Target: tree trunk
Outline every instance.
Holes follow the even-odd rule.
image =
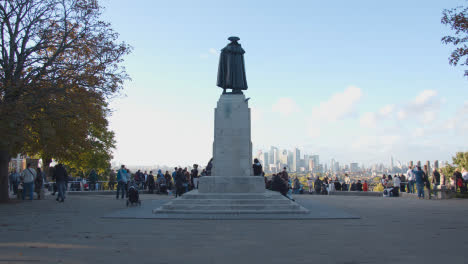
[[[0,150],[0,203],[3,203],[8,202],[9,198],[8,181],[8,169],[10,160],[10,156],[8,151]]]

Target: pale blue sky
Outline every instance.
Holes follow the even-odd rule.
[[[463,76],[463,68],[455,68],[448,65],[448,58],[451,48],[441,44],[440,38],[450,31],[440,23],[442,10],[466,3],[461,0],[430,1],[183,1],[103,0],[105,19],[111,23],[122,39],[133,46],[134,50],[124,63],[133,80],[125,85],[125,97],[113,101],[112,106],[115,111],[111,119],[111,126],[116,132],[117,148],[114,154],[117,161],[137,165],[206,163],[210,156],[213,136],[213,111],[221,90],[215,86],[219,51],[228,43],[227,36],[236,35],[246,51],[245,58],[249,89],[247,93],[253,113],[252,140],[255,148],[268,148],[271,144],[283,148],[301,147],[308,153],[320,154],[323,160],[333,158],[346,162],[387,162],[392,154],[400,160],[435,159],[448,160],[455,151],[468,150],[466,118],[453,119],[458,110],[468,115],[468,81]]]

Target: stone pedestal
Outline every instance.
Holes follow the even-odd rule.
[[[232,176],[238,177],[241,176],[252,176],[252,154],[251,131],[251,119],[250,110],[244,94],[222,94],[217,104],[215,111],[214,141],[213,146],[213,162],[212,175],[217,177]]]
[[[265,186],[263,177],[253,177],[252,164],[251,122],[250,110],[244,94],[222,94],[219,99],[215,111],[214,141],[213,146],[213,161],[212,176],[201,178],[199,184],[199,193],[260,193],[265,192]]]

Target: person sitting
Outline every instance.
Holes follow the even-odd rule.
[[[318,194],[320,194],[320,192],[322,188],[322,182],[319,177],[317,177],[314,184],[315,193]]]
[[[280,192],[283,196],[287,197],[288,189],[288,183],[278,174],[277,174],[273,176],[273,177],[271,186],[273,191],[275,191]]]
[[[341,188],[342,191],[348,191],[349,189],[349,185],[345,182],[343,182]]]
[[[351,185],[350,191],[357,191],[357,187],[355,182],[353,181]]]
[[[335,190],[337,191],[341,191],[342,189],[342,185],[338,179],[339,178],[335,177],[334,186],[335,184]]]
[[[298,194],[300,189],[300,185],[301,185],[298,178],[296,176],[294,179],[294,183],[293,192],[294,194]]]
[[[157,181],[158,189],[158,193],[163,193],[167,194],[167,191],[166,180],[164,176],[158,175]]]
[[[257,158],[254,159],[253,170],[254,176],[262,176],[262,172],[263,172],[262,166]]]
[[[363,187],[361,181],[362,180],[358,180],[358,182],[356,184],[356,191],[363,191]]]

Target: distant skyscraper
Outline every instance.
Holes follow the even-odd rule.
[[[292,166],[291,170],[294,171],[298,171],[298,169],[300,165],[300,150],[297,148],[295,148],[293,152],[293,159]]]
[[[353,172],[358,172],[359,170],[358,163],[350,163],[350,171]]]
[[[394,160],[392,155],[391,158],[390,167],[391,171],[393,171],[394,165]]]
[[[267,169],[269,168],[269,154],[268,152],[264,152],[263,154],[263,158],[264,162],[263,167]]]
[[[274,164],[275,165],[277,163],[278,159],[278,149],[276,147],[272,146],[271,146],[269,154],[269,160],[270,164]]]
[[[283,165],[288,165],[288,151],[286,150],[281,150],[279,154],[279,162]]]

